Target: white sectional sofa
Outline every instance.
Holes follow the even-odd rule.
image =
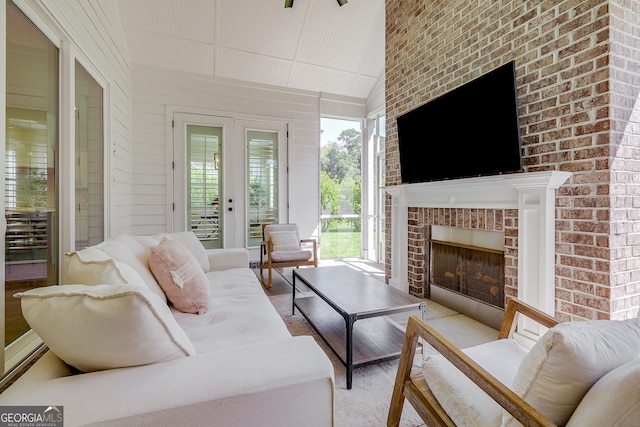
[[[248,251],[241,249],[204,250],[191,232],[149,236],[118,236],[95,246],[68,255],[68,285],[37,289],[20,295],[23,311],[33,330],[41,336],[50,350],[0,396],[0,405],[55,405],[64,407],[64,425],[243,426],[333,426],[334,372],[330,361],[311,336],[292,337],[249,267]],[[204,275],[208,283],[206,313],[194,314],[177,310],[149,267],[150,254],[165,238],[186,247],[199,267],[192,275]]]

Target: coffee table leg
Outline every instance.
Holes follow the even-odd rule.
[[[427,307],[426,303],[423,302],[419,304],[419,310],[421,315],[421,319],[422,321],[426,321],[427,311]]]
[[[356,320],[355,316],[349,315],[351,316],[345,317],[346,329],[346,370],[346,386],[349,391],[352,387],[353,361],[353,327]]]
[[[296,283],[296,275],[294,271],[293,275],[293,279],[292,288],[293,288],[292,293],[292,315],[295,315],[295,301]]]

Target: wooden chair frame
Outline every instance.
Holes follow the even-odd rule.
[[[272,287],[272,269],[275,268],[291,267],[310,266],[317,267],[318,263],[317,252],[317,243],[315,239],[300,239],[300,244],[308,243],[312,244],[312,259],[305,261],[272,262],[271,254],[273,251],[273,245],[271,240],[265,241],[264,238],[265,234],[264,230],[266,226],[271,224],[262,224],[262,232],[263,240],[260,245],[260,260],[259,264],[260,276],[260,280],[263,286],[268,289]],[[266,282],[263,273],[264,268],[268,270],[268,277]],[[266,261],[264,258],[266,255]]]
[[[455,426],[455,424],[444,410],[428,387],[421,370],[415,370],[412,374],[412,366],[419,338],[423,339],[433,347],[500,405],[525,426],[544,426],[551,427],[555,424],[472,360],[468,356],[428,325],[415,316],[411,316],[408,323],[391,401],[387,422],[387,426],[398,426],[404,403],[405,397],[429,426]],[[499,333],[498,339],[511,338],[516,328],[517,314],[522,314],[543,325],[550,328],[559,323],[557,319],[539,310],[516,299],[509,299]]]

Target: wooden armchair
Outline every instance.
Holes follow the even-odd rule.
[[[282,267],[290,267],[311,266],[317,267],[317,244],[315,239],[300,239],[297,224],[263,224],[262,228],[263,240],[261,243],[260,256],[260,278],[262,283],[265,288],[270,288],[272,285],[272,269]],[[268,271],[268,278],[266,282],[263,273],[264,268]],[[307,249],[302,245],[311,246],[311,249]]]
[[[390,406],[387,423],[388,426],[398,426],[403,408],[405,397],[429,426],[456,426],[454,422],[436,398],[426,380],[422,370],[411,370],[416,351],[418,338],[422,338],[496,402],[510,413],[525,426],[555,426],[555,424],[514,392],[498,380],[461,350],[456,347],[431,327],[416,317],[411,315],[408,323]],[[559,323],[556,319],[537,309],[512,298],[508,303],[497,341],[512,337],[516,325],[515,321],[518,313],[522,314],[549,328]]]

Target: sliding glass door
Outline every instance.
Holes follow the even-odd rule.
[[[19,300],[11,296],[17,292],[39,287],[57,284],[59,259],[58,246],[58,165],[57,161],[58,143],[58,50],[22,13],[13,3],[7,2],[6,125],[4,191],[5,218],[7,225],[5,240],[5,346],[13,342],[30,329],[22,316]]]

